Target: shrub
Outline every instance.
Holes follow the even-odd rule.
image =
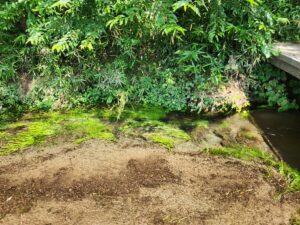
[[[234,0],[230,1],[210,0],[150,1],[140,0],[114,1],[98,0],[0,0],[0,79],[4,86],[18,85],[20,75],[25,74],[28,79],[35,81],[35,85],[25,97],[30,108],[48,109],[81,105],[116,104],[126,101],[162,106],[172,110],[223,110],[238,109],[233,100],[224,98],[224,104],[214,105],[216,97],[220,103],[222,99],[211,94],[226,88],[229,81],[240,82],[242,87],[256,65],[273,55],[272,43],[275,39],[296,41],[300,41],[298,25],[300,7],[296,0],[265,1],[251,0]]]

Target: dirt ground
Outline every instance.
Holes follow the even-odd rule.
[[[42,151],[30,150],[23,153],[2,158],[0,162],[0,224],[11,225],[62,225],[77,224],[83,225],[154,224],[158,225],[167,224],[244,224],[273,224],[288,224],[291,217],[297,212],[299,205],[293,196],[280,196],[276,194],[282,182],[276,178],[270,179],[267,169],[253,163],[203,154],[182,152],[171,153],[140,140],[123,139],[116,143],[107,143],[95,140],[76,145],[66,143],[44,147]]]

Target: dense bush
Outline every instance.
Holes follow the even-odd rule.
[[[287,89],[294,91],[293,95],[298,95],[300,90],[300,82],[296,78],[292,78],[288,82],[287,74],[284,72],[274,68],[273,66],[267,64],[259,65],[251,75],[249,80],[250,84],[250,91],[249,96],[253,98],[251,99],[262,105],[266,105],[270,107],[278,108],[279,111],[284,111],[290,109],[297,109],[298,106],[295,100],[290,100],[289,95],[290,94]]]
[[[46,109],[104,104],[124,106],[127,102],[134,104],[147,104],[163,106],[171,110],[229,110],[233,108],[238,110],[248,104],[243,93],[252,81],[257,88],[251,93],[258,93],[266,88],[267,82],[260,78],[269,75],[253,72],[256,65],[273,55],[272,44],[275,39],[284,40],[300,41],[298,25],[300,18],[300,8],[298,0],[189,0],[172,1],[148,0],[0,0],[0,110],[9,109],[14,106],[36,109]],[[274,91],[278,90],[278,84],[274,84]],[[280,90],[278,95],[286,95]]]

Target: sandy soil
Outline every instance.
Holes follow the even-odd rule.
[[[282,185],[280,180],[268,177],[268,172],[266,168],[248,162],[196,153],[170,153],[139,140],[124,139],[116,143],[106,143],[99,141],[90,141],[77,146],[68,143],[44,147],[43,151],[32,150],[13,156],[3,157],[0,162],[0,224],[11,225],[24,224],[33,225],[76,224],[80,225],[155,224],[241,224],[245,225],[250,224],[289,224],[289,220],[296,212],[299,206],[292,197],[277,197],[276,192]]]

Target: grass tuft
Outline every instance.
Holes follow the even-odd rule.
[[[240,159],[245,160],[255,160],[259,159],[264,161],[268,161],[273,159],[272,155],[263,151],[259,150],[261,149],[242,147],[224,147],[220,148],[213,148],[205,149],[204,152],[214,155],[219,155],[227,157],[231,157]]]

